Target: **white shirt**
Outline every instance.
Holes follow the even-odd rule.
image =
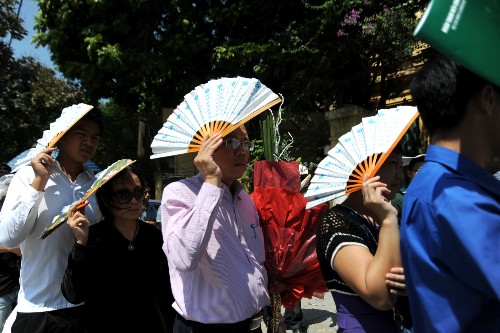
[[[22,255],[20,278],[20,289],[17,308],[17,312],[41,312],[67,308],[76,306],[65,300],[61,292],[61,283],[67,264],[68,256],[75,240],[66,222],[41,241],[39,238],[45,228],[52,223],[53,218],[62,213],[63,208],[82,198],[95,180],[95,176],[89,168],[85,167],[85,171],[79,175],[73,184],[68,177],[61,169],[57,161],[53,164],[51,173],[44,192],[38,192],[31,185],[35,176],[34,172],[31,166],[22,167],[14,176],[8,190],[6,198],[0,214],[0,245],[11,248],[20,244]],[[89,199],[90,204],[84,209],[90,223],[96,223],[102,218],[94,194]]]

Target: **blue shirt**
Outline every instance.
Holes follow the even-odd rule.
[[[146,221],[156,221],[157,217],[157,211],[153,204],[149,203],[148,204],[148,208],[143,207],[142,210],[141,216],[141,220]]]
[[[500,182],[484,169],[466,157],[449,149],[437,146],[430,146],[427,151],[426,162],[409,186],[404,198],[401,234],[401,249],[415,333],[424,332],[498,332],[500,328]]]

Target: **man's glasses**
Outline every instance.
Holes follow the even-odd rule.
[[[112,195],[115,200],[118,204],[127,204],[131,202],[132,198],[134,198],[134,196],[137,201],[141,201],[144,199],[145,195],[145,189],[143,188],[137,188],[132,191],[124,189],[113,193]]]
[[[226,146],[227,147],[233,150],[237,150],[241,145],[246,151],[253,151],[254,149],[254,143],[251,141],[241,141],[237,139],[228,139],[224,141]]]

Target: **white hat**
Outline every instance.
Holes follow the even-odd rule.
[[[500,181],[500,171],[499,171],[495,173],[494,176],[496,179]]]
[[[416,158],[419,158],[426,155],[427,154],[418,154],[420,155],[412,156],[404,156],[402,157],[403,161],[403,166],[408,166],[411,161],[412,160]]]

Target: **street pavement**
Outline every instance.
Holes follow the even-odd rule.
[[[336,308],[331,293],[327,292],[323,299],[314,298],[310,299],[302,299],[301,304],[303,312],[303,319],[302,323],[309,327],[308,328],[307,333],[330,333],[337,332],[336,319]],[[264,333],[267,333],[265,324],[262,324],[262,329]],[[293,330],[287,330],[287,333],[291,333]],[[284,308],[281,312],[284,313]]]

